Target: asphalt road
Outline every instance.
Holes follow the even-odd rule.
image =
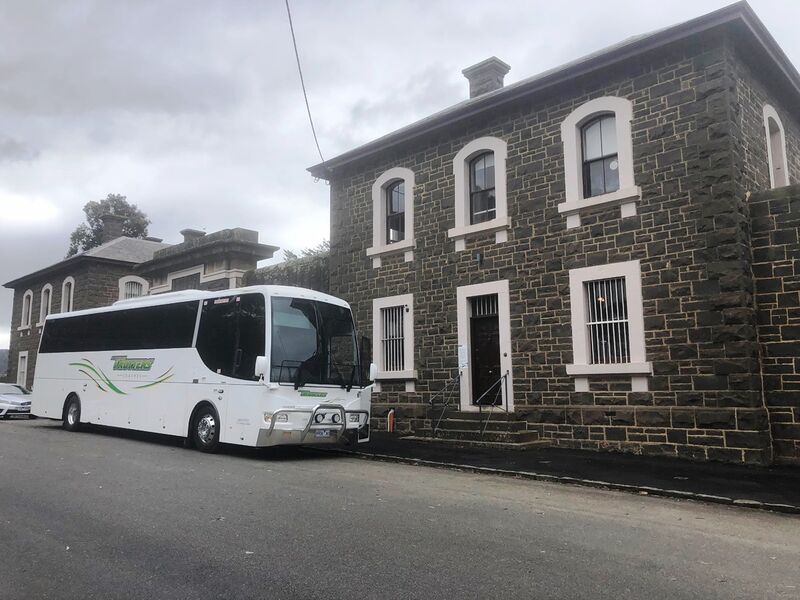
[[[800,598],[800,519],[786,515],[553,484],[363,460],[302,450],[255,450],[228,448],[214,456],[182,448],[177,440],[101,429],[70,435],[51,421],[0,421],[0,599],[55,598],[328,598],[587,598],[708,599]]]

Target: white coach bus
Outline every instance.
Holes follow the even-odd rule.
[[[191,290],[120,301],[108,307],[47,316],[37,358],[31,414],[62,420],[65,428],[72,431],[87,423],[187,437],[199,450],[212,452],[222,443],[257,446],[368,441],[371,391],[368,378],[375,372],[373,364],[364,370],[349,304],[339,299],[312,290],[280,286],[258,286],[215,292]]]

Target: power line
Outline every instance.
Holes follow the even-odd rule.
[[[324,164],[325,160],[321,151],[315,128],[309,103],[302,70],[296,40],[289,3],[289,0],[285,0],[288,18],[297,66],[302,89],[308,116],[315,144],[321,160]]]

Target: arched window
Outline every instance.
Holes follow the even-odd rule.
[[[20,328],[28,328],[31,326],[32,314],[33,292],[31,290],[27,290],[24,294],[23,298],[20,324]]]
[[[631,101],[620,97],[601,97],[589,101],[579,106],[568,115],[561,124],[561,134],[564,151],[565,201],[558,205],[558,211],[566,216],[566,224],[568,228],[581,226],[581,214],[603,207],[619,205],[622,218],[636,215],[636,203],[641,199],[641,189],[634,183],[633,153],[631,123],[633,116],[633,106]]]
[[[469,166],[470,182],[469,188],[470,200],[470,224],[482,223],[494,219],[496,215],[496,203],[494,157],[494,152],[485,152],[472,159]]]
[[[505,140],[493,137],[483,137],[471,141],[458,151],[453,160],[455,224],[448,232],[448,236],[455,241],[455,250],[460,251],[466,249],[466,237],[495,232],[495,243],[507,242],[510,223],[508,215],[506,167],[508,148]]]
[[[65,278],[62,284],[61,305],[61,312],[63,313],[73,311],[74,286],[75,286],[74,278],[70,277]]]
[[[409,169],[395,166],[381,174],[372,184],[373,234],[373,244],[365,253],[372,258],[373,268],[381,267],[383,256],[404,253],[404,261],[409,262],[413,260],[413,252],[415,244],[414,233],[414,197],[415,173]]]
[[[395,243],[405,239],[405,183],[401,180],[390,183],[386,188],[386,240],[387,244]]]
[[[148,294],[149,288],[147,281],[137,276],[126,276],[119,279],[119,299],[123,300],[140,297]]]
[[[602,115],[583,125],[581,130],[582,150],[583,182],[584,198],[587,198],[613,192],[619,189],[619,164],[617,151],[616,128],[616,119],[614,115]]]
[[[42,289],[40,298],[41,302],[40,310],[39,325],[43,324],[46,318],[51,312],[52,288],[52,284],[46,284]]]
[[[789,184],[787,155],[784,129],[780,118],[773,106],[766,104],[763,109],[765,130],[767,143],[767,148],[770,182],[771,188],[785,187]]]

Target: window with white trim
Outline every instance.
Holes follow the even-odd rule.
[[[641,197],[641,191],[634,182],[631,124],[633,113],[632,103],[625,98],[613,97],[602,97],[587,102],[576,109],[562,122],[561,133],[564,152],[565,202],[558,205],[559,213],[566,215],[568,228],[580,226],[582,214],[599,207],[619,205],[622,217],[636,215],[636,203]]]
[[[31,327],[32,316],[33,294],[32,290],[26,290],[23,296],[21,317],[20,324],[20,329]]]
[[[18,356],[17,373],[16,384],[27,388],[27,379],[28,361],[29,351],[21,351]]]
[[[770,183],[771,189],[789,186],[788,165],[785,135],[783,124],[775,108],[767,103],[763,108],[764,123],[766,138]]]
[[[391,254],[403,253],[405,262],[413,261],[414,235],[414,196],[415,174],[410,169],[399,167],[388,170],[375,180],[372,187],[373,225],[373,245],[367,249],[367,255],[372,258],[374,269],[382,265],[382,257]]]
[[[495,231],[495,242],[506,242],[510,224],[508,219],[506,177],[507,144],[504,140],[493,137],[484,137],[472,141],[463,147],[453,159],[453,166],[455,197],[455,226],[448,230],[448,236],[455,241],[456,251],[466,248],[466,238],[475,234]]]
[[[413,294],[373,299],[373,361],[378,369],[378,379],[413,379],[417,376],[414,367]]]
[[[588,391],[588,377],[596,375],[630,375],[633,391],[645,391],[647,387],[647,375],[652,374],[652,368],[645,355],[644,325],[641,288],[641,267],[639,260],[575,269],[569,271],[573,354],[573,364],[567,365],[567,373],[575,377],[576,391]]]
[[[142,278],[135,276],[126,276],[119,279],[119,299],[122,300],[140,297],[148,294],[149,289],[147,281]]]
[[[73,305],[75,281],[73,277],[70,276],[65,278],[62,284],[61,303],[61,308],[60,312],[64,313],[73,311]]]
[[[42,325],[47,317],[51,312],[52,290],[53,289],[51,284],[47,284],[41,289],[40,300],[40,313],[37,325]]]

